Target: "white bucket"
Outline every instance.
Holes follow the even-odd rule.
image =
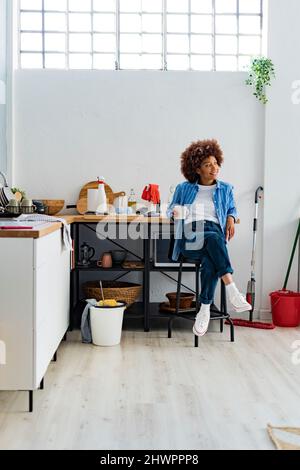
[[[92,341],[94,345],[101,346],[113,346],[119,344],[121,339],[122,326],[124,311],[126,307],[126,303],[119,301],[117,306],[114,307],[110,306],[103,306],[105,307],[97,306],[91,306],[90,309],[91,330],[92,336]]]

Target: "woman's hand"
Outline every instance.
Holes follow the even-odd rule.
[[[187,207],[178,205],[175,205],[173,209],[173,217],[176,219],[185,219],[187,217],[187,213],[188,213]]]
[[[227,218],[226,227],[226,241],[230,241],[233,237],[235,233],[234,220],[234,218],[230,216]]]

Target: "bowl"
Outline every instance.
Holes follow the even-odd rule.
[[[42,199],[43,204],[47,207],[46,212],[49,215],[55,215],[57,214],[63,209],[65,201],[64,200],[52,199]]]
[[[124,250],[112,250],[110,251],[112,259],[112,260],[114,264],[122,264],[125,260],[127,256],[127,252]]]
[[[194,294],[186,293],[181,292],[180,295],[179,307],[180,309],[191,308],[193,299],[194,299]],[[176,297],[177,293],[175,292],[169,292],[171,293],[166,293],[166,297],[168,298],[170,304],[170,308],[176,308]]]

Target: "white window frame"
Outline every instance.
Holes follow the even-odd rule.
[[[197,53],[191,52],[191,40],[192,36],[211,35],[203,32],[195,33],[191,31],[191,15],[205,16],[205,13],[197,13],[191,12],[191,0],[189,0],[189,9],[188,13],[171,13],[174,14],[183,14],[188,16],[188,33],[173,33],[167,32],[167,0],[162,0],[163,6],[161,14],[162,14],[162,35],[161,69],[151,69],[168,71],[168,65],[167,56],[175,55],[188,57],[189,67],[183,70],[192,71],[191,60],[193,56],[202,57],[207,56],[212,57],[212,66],[211,71],[217,71],[216,62],[217,57],[228,56],[236,58],[236,67],[233,71],[239,71],[239,57],[248,57],[252,54],[240,54],[240,38],[244,36],[260,38],[260,50],[258,55],[262,55],[264,48],[263,26],[264,22],[264,8],[267,0],[260,0],[260,11],[259,15],[255,13],[240,13],[239,8],[239,4],[240,0],[236,0],[237,6],[235,13],[217,13],[215,8],[216,0],[212,0],[212,13],[210,14],[212,21],[212,53]],[[69,52],[69,0],[67,0],[67,9],[65,12],[59,11],[46,11],[44,7],[44,0],[42,0],[42,10],[23,10],[29,13],[37,12],[42,13],[42,31],[37,31],[21,30],[21,23],[20,19],[22,10],[19,8],[18,61],[19,68],[21,68],[21,55],[29,53],[39,53],[36,51],[21,51],[21,34],[24,32],[42,34],[42,67],[39,69],[46,69],[45,64],[45,54],[61,54],[65,56],[65,69],[70,69],[69,62],[69,58],[75,51]],[[44,15],[49,12],[54,13],[66,13],[66,31],[62,34],[66,34],[66,52],[57,51],[45,52],[45,33],[49,33],[44,31]],[[236,54],[216,53],[216,38],[220,35],[216,33],[216,16],[236,16],[237,26],[236,33],[225,33],[221,36],[229,36],[237,38],[237,47]],[[116,48],[114,52],[115,58],[115,70],[125,70],[120,67],[121,56],[120,47],[120,11],[120,1],[116,0],[116,5],[115,14],[115,31],[111,32],[103,32],[99,31],[100,34],[115,34],[116,40]],[[167,52],[167,36],[175,34],[188,36],[189,46],[188,52],[176,53]],[[239,31],[239,18],[243,16],[260,16],[260,30],[259,34],[241,34]],[[90,33],[86,33],[71,31],[75,34],[91,34],[91,53],[85,53],[91,56],[91,66],[88,70],[94,70],[94,61],[93,59],[95,54],[113,54],[110,52],[93,51],[93,40],[95,32],[92,27]],[[93,0],[91,0],[91,21],[93,26],[93,16],[95,13],[106,14],[110,12],[94,10],[93,5]],[[158,14],[155,12],[141,11],[136,14]],[[138,55],[155,55],[154,52],[142,52]],[[130,34],[146,34],[142,31],[138,33],[127,33]],[[126,54],[137,54],[134,52],[126,52]],[[147,32],[147,34],[161,34],[155,33]],[[50,34],[55,32],[51,30]],[[61,33],[61,30],[56,32]],[[83,53],[79,50],[78,53]]]

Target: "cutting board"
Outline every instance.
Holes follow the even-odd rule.
[[[83,214],[87,212],[87,190],[90,189],[98,189],[98,181],[91,181],[83,186],[80,192],[76,207],[79,214]],[[115,198],[119,197],[120,196],[124,196],[126,193],[123,191],[114,193],[109,185],[105,183],[105,191],[107,199],[107,203],[111,205],[113,204]]]

